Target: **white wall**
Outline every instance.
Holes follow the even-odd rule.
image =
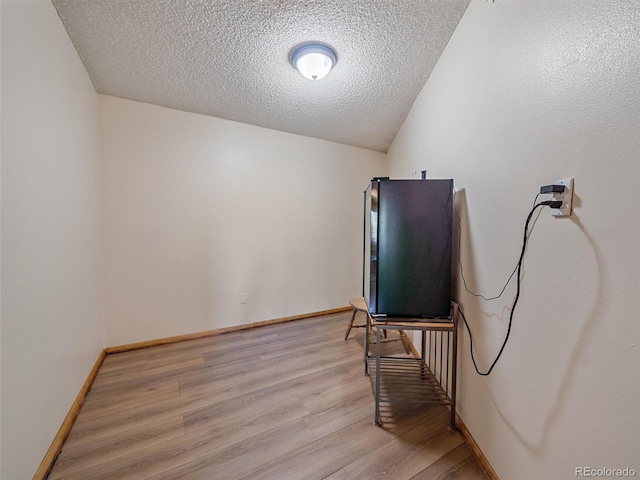
[[[535,225],[526,259],[522,293],[508,346],[490,378],[477,376],[470,360],[468,334],[461,329],[461,362],[459,381],[459,414],[502,479],[575,478],[575,467],[614,468],[632,467],[640,476],[638,422],[639,381],[638,324],[639,246],[640,70],[640,5],[636,2],[473,0],[390,150],[391,175],[408,178],[415,171],[427,169],[430,177],[454,178],[460,192],[456,202],[462,215],[462,259],[469,288],[487,295],[497,294],[519,258],[523,223],[540,186],[562,178],[575,177],[574,216],[563,219],[552,218],[548,209],[542,212]],[[458,287],[457,295],[474,332],[476,356],[484,371],[497,353],[505,334],[514,291],[513,284],[499,301],[481,302]]]
[[[108,345],[117,345],[346,306],[350,296],[361,296],[362,192],[372,176],[386,174],[386,155],[373,151],[106,96],[100,96],[104,250],[105,260],[105,320]],[[247,293],[248,304],[240,305],[241,293]]]
[[[50,1],[10,1],[2,0],[2,170],[1,175],[2,241],[2,338],[1,353],[2,375],[2,479],[31,479],[104,345],[99,190],[98,99],[92,84]]]

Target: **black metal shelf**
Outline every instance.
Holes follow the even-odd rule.
[[[375,400],[375,425],[380,425],[380,403],[440,403],[450,407],[450,427],[456,430],[455,415],[456,395],[457,335],[458,311],[455,302],[451,302],[450,316],[447,322],[426,321],[422,319],[391,318],[385,317],[383,321],[377,321],[367,315],[364,355],[365,359],[365,372],[370,378]],[[420,331],[422,358],[381,355],[381,330]],[[369,336],[375,328],[376,344],[374,354],[369,354]]]
[[[416,358],[390,357],[380,357],[380,384],[379,401],[385,403],[443,403],[451,406],[451,401],[429,368],[423,364],[421,359]],[[376,392],[376,357],[369,357],[369,373],[373,391]]]

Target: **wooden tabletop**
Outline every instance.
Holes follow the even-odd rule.
[[[372,326],[381,325],[379,326],[400,327],[404,327],[408,329],[415,328],[441,329],[445,330],[454,328],[453,322],[449,321],[429,321],[429,319],[415,318],[417,319],[410,319],[402,317],[383,317],[379,318],[371,317]],[[367,312],[368,310],[364,297],[359,297],[348,300],[350,305],[357,310]]]
[[[372,326],[404,328],[405,329],[419,329],[423,328],[430,329],[437,329],[448,330],[453,328],[454,326],[453,322],[448,321],[444,322],[440,322],[426,321],[422,319],[407,321],[407,319],[399,319],[391,320],[386,318],[384,319],[378,319],[372,318]]]

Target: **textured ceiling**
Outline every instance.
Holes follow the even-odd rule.
[[[381,151],[386,151],[441,54],[470,0],[52,0],[98,92],[115,96]],[[315,82],[305,79],[291,66],[288,59],[291,49],[299,43],[316,40],[331,45],[338,54],[337,66],[324,79]]]

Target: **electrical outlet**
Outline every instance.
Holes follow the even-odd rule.
[[[572,211],[572,206],[573,188],[574,178],[567,178],[569,179],[559,180],[552,183],[555,185],[561,185],[565,186],[564,192],[560,193],[552,193],[553,200],[562,201],[562,206],[557,209],[551,209],[553,216],[557,217],[570,216]]]
[[[248,302],[248,294],[246,293],[241,293],[240,296],[240,304],[247,304]]]

